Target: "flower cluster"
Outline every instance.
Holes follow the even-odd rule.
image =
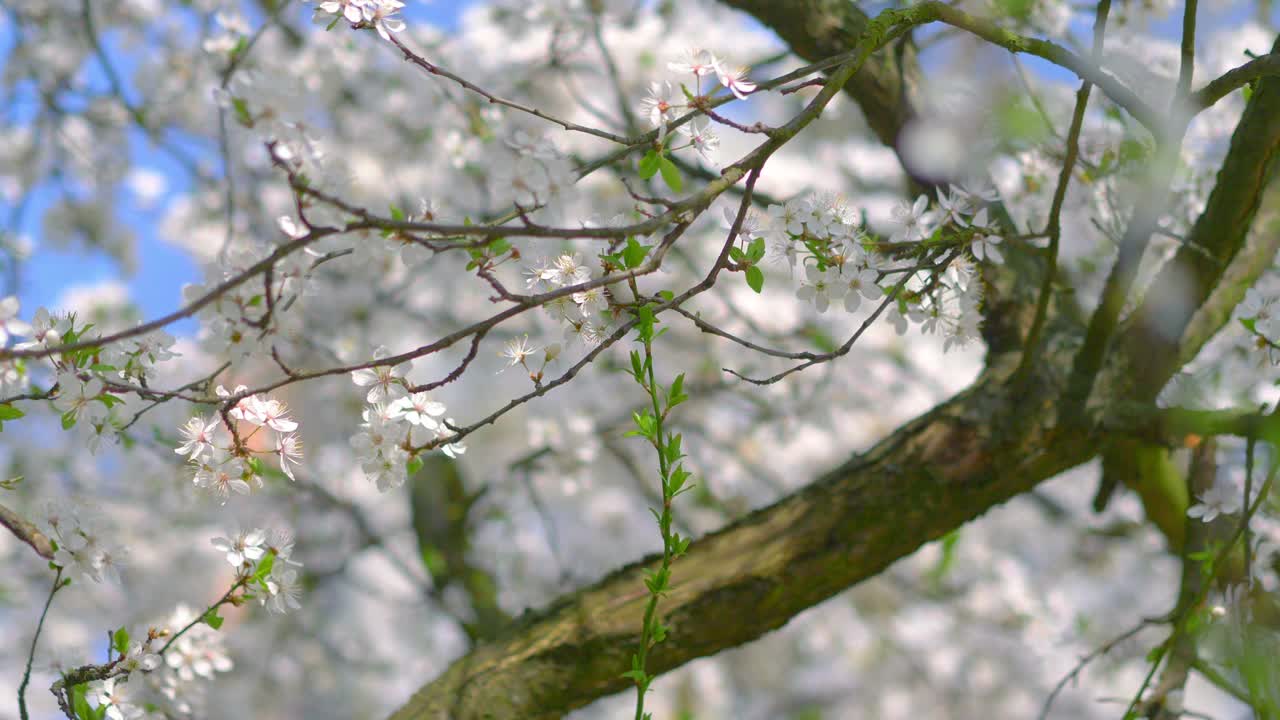
[[[144,386],[155,377],[157,364],[178,356],[171,349],[176,340],[164,331],[156,330],[100,348],[88,347],[48,356],[35,363],[19,360],[0,361],[0,393],[6,394],[26,389],[33,369],[49,373],[54,382],[47,396],[53,409],[60,415],[63,428],[68,430],[78,425],[89,430],[88,449],[97,452],[104,438],[114,439],[125,424],[114,410],[123,400],[110,392],[127,392],[132,389],[118,381],[134,382]],[[11,338],[26,336],[31,339],[14,345],[15,350],[39,351],[93,339],[92,324],[78,324],[74,314],[58,315],[41,306],[29,323],[18,319],[19,301],[13,296],[0,300],[0,346],[6,345]]]
[[[793,269],[802,264],[805,276],[796,292],[798,298],[813,305],[822,314],[838,299],[849,313],[863,309],[863,300],[885,304],[885,318],[901,336],[912,323],[919,323],[927,334],[944,329],[947,339],[944,347],[963,346],[977,337],[981,289],[972,264],[959,254],[950,257],[946,272],[916,270],[912,265],[927,252],[964,245],[978,261],[1000,263],[1003,259],[998,248],[1000,241],[987,227],[987,211],[981,204],[995,199],[953,187],[942,194],[935,208],[923,194],[912,203],[903,203],[894,210],[894,231],[887,242],[876,241],[865,230],[858,215],[836,196],[822,195],[769,206],[763,223],[754,217],[744,224],[739,239],[749,243],[755,238],[769,238],[771,256]],[[890,291],[883,283],[890,273],[905,274],[905,279]]]
[[[692,108],[685,96],[691,93],[696,97],[702,96],[702,78],[714,74],[719,83],[740,100],[756,89],[756,84],[746,79],[747,69],[729,65],[708,51],[691,48],[682,61],[668,63],[668,69],[679,74],[692,74],[694,81],[693,91],[682,84],[678,93],[669,79],[650,83],[648,95],[640,101],[640,112],[659,132],[659,142],[665,144],[669,125],[678,115]],[[710,159],[711,153],[719,146],[719,139],[710,126],[710,120],[694,118],[677,129],[689,142],[682,147],[692,147],[705,159]]]
[[[417,457],[424,449],[438,447],[451,458],[466,452],[466,446],[459,442],[451,442],[453,419],[446,417],[446,405],[435,400],[427,392],[413,392],[404,377],[407,370],[404,364],[385,363],[352,372],[352,380],[359,387],[368,388],[361,432],[352,437],[351,442],[363,472],[384,492],[400,486],[407,479],[411,466],[420,462]],[[385,347],[379,347],[374,354],[375,362],[390,356]]]
[[[272,349],[281,350],[288,348],[297,334],[298,313],[286,311],[307,288],[306,280],[312,258],[304,253],[294,253],[275,262],[271,273],[270,298],[260,284],[251,288],[249,283],[219,293],[216,300],[201,308],[196,316],[201,322],[200,338],[210,350],[238,361],[248,358],[270,358]],[[184,302],[190,304],[199,300],[220,283],[239,276],[272,252],[276,247],[263,243],[252,249],[239,247],[218,261],[207,284],[191,284],[183,287]]]
[[[269,455],[275,457],[283,474],[294,480],[294,469],[302,461],[302,443],[296,434],[298,423],[290,418],[286,405],[278,400],[250,395],[239,399],[227,413],[228,417],[239,422],[234,430],[217,417],[192,417],[180,430],[183,441],[173,452],[186,457],[194,469],[193,483],[219,498],[224,504],[232,493],[248,494],[251,482],[261,487],[263,466],[256,455]],[[248,389],[239,385],[232,393],[219,385],[215,392],[220,398],[229,399],[238,396]],[[271,443],[255,442],[263,428],[271,431],[274,437]],[[240,425],[250,428],[246,433],[240,430]]]
[[[335,16],[346,20],[354,27],[373,27],[384,40],[390,41],[390,33],[402,31],[405,27],[404,21],[394,16],[404,7],[404,3],[397,0],[323,0],[317,4],[316,11],[317,19],[326,15]]]
[[[95,516],[69,506],[52,504],[47,507],[46,520],[52,531],[51,536],[57,544],[52,562],[67,571],[75,570],[96,582],[108,579],[119,582],[119,569],[128,560],[127,548],[108,541],[101,523]]]
[[[1258,348],[1275,349],[1280,348],[1280,310],[1274,297],[1269,297],[1255,287],[1251,287],[1247,291],[1244,299],[1239,306],[1240,317],[1245,327],[1251,334],[1254,343]]]
[[[239,578],[258,586],[258,599],[269,611],[282,614],[300,608],[299,598],[302,588],[296,569],[301,564],[291,560],[294,544],[293,534],[285,529],[240,530],[229,537],[216,537],[211,542],[214,548],[224,553],[227,561],[236,571]]]
[[[217,674],[230,672],[235,665],[224,649],[223,635],[206,623],[196,621],[201,616],[185,605],[179,604],[171,615],[160,634],[172,636],[183,628],[188,628],[163,654],[163,666],[145,676],[149,687],[174,715],[186,717],[196,714],[196,709],[202,707],[205,694]]]
[[[557,298],[543,305],[544,310],[558,323],[563,325],[564,341],[580,340],[585,346],[593,346],[609,334],[609,327],[614,317],[611,308],[609,291],[604,287],[594,287]],[[526,269],[526,284],[529,291],[543,292],[586,283],[592,279],[592,272],[577,253],[561,254],[551,262],[545,259]],[[513,341],[504,353],[509,361],[508,367],[518,364],[526,366],[525,358],[537,351],[523,342]],[[555,343],[548,346],[545,351],[544,366],[559,354],[562,345]]]

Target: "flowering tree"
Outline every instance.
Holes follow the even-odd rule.
[[[1220,707],[1280,715],[1280,522],[1276,350],[1280,350],[1275,163],[1280,147],[1280,61],[1268,3],[1222,9],[1161,2],[1032,0],[867,4],[813,0],[660,3],[620,0],[502,0],[465,10],[447,33],[395,0],[113,2],[5,2],[4,253],[9,291],[0,305],[0,416],[3,444],[4,687],[27,718],[338,717],[453,718],[648,717],[1173,716]],[[52,308],[23,305],[34,239],[111,257],[125,274],[160,241],[186,250],[204,273],[165,314],[142,316],[120,283],[70,288]],[[67,263],[57,275],[68,286],[83,278]]]

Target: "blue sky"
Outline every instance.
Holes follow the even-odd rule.
[[[157,151],[139,131],[131,133],[130,150],[135,164],[164,174],[170,189],[150,207],[143,206],[133,194],[122,188],[118,200],[119,217],[137,236],[135,273],[123,277],[120,265],[102,252],[86,254],[74,247],[59,251],[44,240],[40,225],[44,211],[57,197],[51,188],[42,188],[32,195],[19,230],[35,243],[33,256],[23,265],[18,293],[23,303],[23,315],[29,317],[38,305],[54,305],[67,286],[90,285],[116,278],[125,283],[146,318],[173,310],[181,302],[180,289],[184,284],[201,280],[199,271],[184,252],[161,240],[156,231],[168,201],[189,187],[184,171],[167,155]],[[421,2],[410,0],[404,14],[409,21],[430,22],[447,29],[456,27],[459,15],[472,0]],[[1251,3],[1218,1],[1201,5],[1201,30],[1247,21]],[[127,87],[133,58],[119,48],[109,34],[103,39],[107,50]],[[1028,67],[1053,79],[1069,79],[1065,70],[1028,58]],[[6,112],[29,118],[35,109],[34,98],[28,97],[17,104],[7,102]],[[85,77],[96,87],[106,88],[106,78],[96,62],[85,67]],[[1159,24],[1159,33],[1176,38],[1181,19],[1174,13]],[[0,23],[0,50],[7,49],[13,42],[12,28]],[[193,320],[171,327],[174,333],[190,333],[196,328]],[[302,18],[310,12],[309,7],[296,2],[292,11]],[[7,222],[13,208],[0,205],[0,222]],[[1087,22],[1081,21],[1079,33],[1088,33]]]
[[[158,151],[139,130],[130,132],[129,151],[135,165],[161,173],[169,184],[167,192],[148,207],[124,187],[119,190],[117,198],[118,217],[136,236],[136,269],[131,275],[123,275],[123,267],[105,252],[86,253],[74,244],[62,250],[46,241],[41,225],[45,210],[59,198],[53,188],[41,187],[29,197],[16,231],[33,241],[33,254],[22,266],[17,293],[22,301],[22,316],[29,317],[39,305],[53,307],[68,287],[92,285],[116,279],[128,286],[132,300],[148,318],[174,310],[181,302],[181,286],[204,279],[186,252],[162,240],[156,232],[168,203],[191,186],[185,170],[167,154]],[[422,2],[408,1],[404,14],[407,20],[432,23],[447,29],[456,28],[459,15],[472,0]],[[109,32],[102,41],[131,98],[136,98],[128,84],[134,57],[120,49]],[[32,118],[37,107],[29,87],[21,88],[4,110],[17,118]],[[86,64],[84,78],[95,88],[107,89],[107,79],[97,62]],[[0,73],[7,53],[14,41],[12,26],[0,22]],[[6,203],[0,205],[0,227],[8,227],[14,208]],[[169,328],[176,334],[192,333],[197,326],[190,319]],[[301,19],[311,14],[309,7],[296,2],[292,11]],[[204,151],[193,147],[192,153],[204,157]]]

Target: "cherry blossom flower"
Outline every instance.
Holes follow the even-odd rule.
[[[30,334],[32,330],[31,325],[18,319],[17,316],[20,306],[18,298],[13,295],[0,300],[0,346],[7,344],[9,338],[13,336],[25,336]]]
[[[847,312],[856,312],[860,306],[863,298],[873,301],[883,297],[883,291],[877,283],[878,274],[875,270],[865,268],[855,268],[848,276],[848,291],[844,297],[844,304]]]
[[[1000,237],[979,232],[974,235],[970,249],[976,259],[998,265],[1003,263],[1003,257],[998,247],[1002,241]]]
[[[507,342],[505,347],[501,354],[508,359],[508,363],[502,370],[508,369],[517,365],[525,365],[528,357],[537,352],[538,347],[530,344],[528,340],[528,334],[515,338]]]
[[[576,253],[571,254],[563,254],[557,258],[545,279],[557,287],[579,284],[585,282],[590,279],[590,269],[582,263],[580,256]]]
[[[227,562],[234,568],[240,569],[262,558],[266,552],[264,545],[266,538],[265,532],[260,529],[241,530],[230,539],[223,537],[214,537],[210,543],[218,550],[225,553]]]
[[[714,61],[713,68],[721,85],[730,90],[733,95],[740,100],[745,100],[749,94],[757,88],[756,84],[744,78],[749,70],[744,67],[731,67],[719,61]]]
[[[149,672],[157,668],[161,663],[161,657],[157,654],[148,652],[141,642],[134,642],[120,661],[120,667],[130,672]]]
[[[300,467],[303,454],[303,448],[302,441],[293,433],[277,436],[275,451],[279,458],[280,470],[291,480],[296,480],[292,470],[296,466]]]
[[[269,597],[262,598],[263,603],[270,612],[284,614],[290,610],[299,610],[301,606],[298,599],[302,590],[297,571],[284,563],[273,565],[266,582]]]
[[[781,205],[770,205],[766,211],[772,231],[777,234],[796,236],[804,234],[803,218],[805,213],[805,208],[799,200],[790,200]]]
[[[221,504],[225,504],[232,493],[244,495],[249,493],[251,487],[245,480],[244,466],[239,459],[226,457],[225,451],[217,450],[211,457],[202,459],[197,466],[193,478],[193,484],[210,492],[221,500]]]
[[[46,308],[41,307],[36,312],[31,324],[29,335],[33,340],[15,345],[16,350],[42,349],[59,345],[62,337],[72,327],[68,318],[51,315]]]
[[[82,414],[91,422],[96,422],[106,415],[107,406],[96,400],[103,394],[104,386],[102,380],[96,377],[83,381],[75,372],[65,371],[58,374],[59,393],[52,403],[57,410],[75,421],[79,420]]]
[[[266,426],[280,433],[292,432],[298,428],[298,424],[288,417],[288,410],[286,404],[273,399],[260,400],[254,395],[250,413],[246,413],[245,419],[255,425]]]
[[[1220,515],[1237,513],[1241,508],[1241,495],[1227,483],[1217,482],[1199,496],[1199,502],[1188,508],[1187,515],[1207,523],[1212,521]]]
[[[914,242],[922,240],[932,232],[933,215],[928,209],[929,201],[928,196],[921,194],[913,204],[900,203],[893,211],[894,222],[898,227],[892,235],[892,242]]]
[[[578,306],[579,310],[584,318],[591,318],[608,309],[608,300],[602,287],[595,287],[572,295],[572,299]]]
[[[402,377],[403,373],[403,365],[388,365],[384,364],[351,372],[353,382],[358,386],[370,388],[366,396],[366,402],[375,403],[393,399],[404,393]],[[375,350],[373,357],[375,361],[383,359],[390,355],[386,348],[381,346]]]
[[[87,694],[89,698],[98,704],[99,708],[106,708],[105,715],[109,720],[134,720],[143,716],[145,712],[143,708],[131,703],[129,686],[119,677],[112,677],[105,680],[93,681]]]
[[[192,417],[180,431],[185,442],[173,451],[177,454],[187,456],[192,461],[197,460],[206,453],[213,451],[217,431],[221,424],[216,418],[207,421],[197,417]]]
[[[678,132],[686,137],[697,153],[706,160],[711,161],[712,155],[720,144],[720,138],[708,122],[700,122],[693,120],[679,127]]]
[[[806,279],[796,293],[798,298],[807,302],[812,302],[819,313],[825,313],[830,304],[831,299],[843,296],[847,291],[848,287],[830,267],[824,271],[819,271],[816,265],[806,266]]]
[[[698,78],[717,72],[718,59],[708,51],[696,48],[686,50],[684,60],[668,63],[669,70],[682,74],[689,73]]]
[[[364,11],[365,21],[373,25],[378,34],[385,40],[390,42],[390,33],[404,31],[405,25],[402,19],[390,17],[398,12],[404,7],[404,3],[397,0],[368,0]]]
[[[640,106],[641,113],[647,118],[652,125],[660,130],[658,141],[663,142],[667,133],[668,124],[675,116],[676,111],[683,106],[678,100],[672,99],[677,97],[669,81],[654,81],[650,83],[649,94],[641,101]]]
[[[399,399],[391,404],[390,409],[395,416],[401,418],[410,424],[432,430],[438,427],[439,423],[435,418],[442,416],[446,411],[446,407],[443,403],[433,400],[427,392],[419,392]]]

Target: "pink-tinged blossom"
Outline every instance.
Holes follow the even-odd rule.
[[[649,94],[640,102],[641,112],[649,121],[652,126],[660,129],[659,142],[663,141],[667,133],[668,123],[674,119],[676,111],[684,106],[673,98],[679,97],[674,93],[670,81],[655,81],[650,84]]]
[[[669,70],[682,74],[689,73],[698,78],[715,73],[718,62],[717,58],[708,51],[696,48],[686,50],[684,60],[668,63]]]
[[[293,469],[300,466],[303,455],[303,444],[296,434],[291,434],[277,436],[275,450],[279,457],[280,470],[291,480],[295,480]]]
[[[211,452],[214,448],[220,421],[215,418],[207,421],[198,417],[194,417],[189,419],[185,426],[180,430],[184,443],[173,451],[177,454],[186,456],[192,461],[198,460],[207,452]]]
[[[714,70],[721,85],[730,90],[733,95],[741,100],[745,100],[749,94],[757,88],[756,84],[746,79],[748,69],[744,67],[731,67],[717,60],[714,64]]]

